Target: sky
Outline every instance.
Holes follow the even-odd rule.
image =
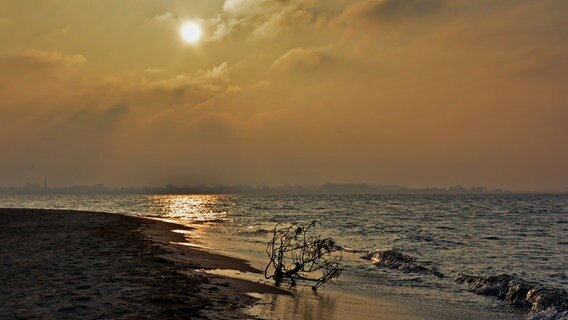
[[[0,187],[43,182],[45,177],[52,186],[103,183],[110,186],[144,186],[216,184],[317,184],[329,181],[424,186],[475,185],[523,190],[563,189],[568,187],[568,1],[562,0],[61,0],[1,0],[0,11]],[[185,43],[179,29],[189,20],[202,27],[202,38],[196,43]]]

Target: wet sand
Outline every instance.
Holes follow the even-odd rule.
[[[185,242],[184,234],[170,232],[175,229],[185,229],[181,226],[161,221],[108,214],[68,211],[0,209],[0,283],[0,319],[235,319],[252,318],[242,309],[251,305],[255,300],[244,292],[287,294],[283,290],[252,282],[237,281],[221,276],[205,274],[202,269],[229,268],[236,270],[253,272],[257,271],[244,261],[210,253],[182,245],[175,245],[170,242]]]
[[[217,254],[193,247],[193,236],[203,231],[171,222],[111,214],[53,210],[0,209],[0,319],[286,319],[478,319],[478,316],[468,317],[459,309],[454,313],[437,309],[432,313],[418,303],[395,303],[382,299],[362,297],[324,289],[317,293],[300,288],[277,288],[262,278],[261,272],[246,260]]]
[[[309,283],[299,285],[292,288],[284,284],[282,288],[291,292],[291,295],[286,295],[266,293],[253,295],[259,299],[248,312],[253,315],[268,319],[295,320],[311,319],[316,320],[341,320],[346,319],[369,320],[398,320],[402,319],[415,320],[464,320],[495,319],[510,320],[527,319],[522,309],[504,305],[499,300],[488,298],[493,304],[491,309],[480,308],[478,304],[474,302],[475,296],[471,295],[472,301],[460,305],[449,304],[442,300],[436,300],[423,296],[419,292],[402,296],[393,295],[386,289],[378,290],[371,295],[362,295],[356,287],[344,288],[342,282],[349,281],[349,269],[341,276],[337,285],[326,286],[314,293],[310,288]],[[264,246],[257,243],[236,242],[227,237],[209,236],[224,232],[220,225],[198,225],[192,234],[198,237],[199,242],[215,252],[248,261],[254,268],[263,269],[266,264],[266,258],[264,254],[258,255],[250,252],[263,252]],[[265,283],[271,285],[270,281],[265,280],[262,274],[229,270],[221,270],[216,269],[207,271],[208,273],[255,282]]]

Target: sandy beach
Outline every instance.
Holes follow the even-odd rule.
[[[22,209],[0,209],[0,255],[2,259],[0,266],[0,302],[0,319],[238,319],[329,319],[333,318],[374,319],[422,319],[410,309],[385,301],[372,300],[350,295],[342,295],[324,290],[315,293],[310,290],[274,287],[262,279],[261,270],[242,259],[216,254],[195,247],[190,240],[196,229],[168,221],[103,213],[56,210]]]
[[[287,294],[283,290],[252,282],[232,279],[217,275],[208,275],[202,270],[221,268],[252,272],[257,271],[242,260],[221,256],[174,243],[184,243],[185,235],[171,231],[189,228],[161,221],[108,214],[68,211],[0,209],[0,255],[2,259],[0,266],[0,319],[84,319],[236,319],[251,318],[242,311],[255,300],[244,292]]]
[[[200,232],[213,232],[200,226],[190,227],[168,221],[103,213],[55,210],[25,209],[0,209],[0,282],[0,319],[252,319],[319,319],[477,319],[486,317],[487,313],[472,306],[454,309],[422,302],[419,296],[410,297],[404,301],[396,301],[379,297],[366,297],[326,289],[314,293],[303,286],[278,288],[262,278],[260,262],[217,254],[195,246]],[[513,314],[498,314],[503,319],[516,318]],[[239,242],[225,245],[240,246]]]

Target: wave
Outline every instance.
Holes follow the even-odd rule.
[[[363,259],[370,260],[375,266],[398,270],[405,273],[414,273],[429,274],[442,278],[445,276],[440,272],[433,268],[428,268],[417,263],[415,258],[404,254],[396,250],[378,250],[373,252],[369,252],[361,257]]]
[[[252,228],[248,228],[250,229],[245,229],[240,231],[239,233],[244,234],[261,235],[265,234],[269,234],[273,232],[275,230],[271,229],[266,229],[258,228],[256,229]]]
[[[362,250],[349,247],[339,246],[341,245],[336,245],[336,247],[340,250],[344,252],[351,253],[360,253],[367,252],[366,250]]]
[[[546,288],[526,281],[517,277],[505,274],[494,276],[485,277],[481,276],[473,276],[459,273],[455,282],[468,284],[471,291],[477,294],[495,296],[513,305],[530,308],[530,313],[529,318],[535,320],[568,320],[568,292],[562,290]]]
[[[553,308],[551,308],[546,310],[538,312],[531,312],[528,317],[528,320],[568,320],[568,311],[560,312]]]

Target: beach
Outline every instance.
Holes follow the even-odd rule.
[[[154,220],[99,213],[51,210],[0,209],[0,255],[2,259],[0,266],[0,319],[7,319],[77,319],[81,318],[108,319],[242,319],[251,317],[241,310],[251,305],[254,299],[243,292],[275,293],[286,294],[283,290],[252,282],[238,281],[215,275],[207,275],[202,269],[228,268],[244,271],[256,271],[244,261],[214,254],[181,245],[171,244],[185,242],[185,236],[171,230],[189,229],[180,225]]]
[[[261,281],[261,271],[244,260],[217,254],[196,248],[191,242],[193,228],[163,220],[132,217],[117,214],[64,210],[20,209],[0,209],[0,255],[2,259],[0,266],[0,319],[237,319],[291,319],[302,318],[325,319],[337,312],[341,315],[365,319],[369,310],[382,311],[373,317],[377,319],[420,319],[397,306],[387,302],[379,303],[353,296],[345,297],[332,293],[315,294],[310,291],[301,290],[288,291]]]
[[[311,319],[379,319],[412,320],[497,318],[502,319],[527,319],[527,309],[508,305],[497,298],[472,294],[465,285],[455,283],[451,276],[443,279],[427,274],[406,273],[375,266],[355,253],[344,252],[345,273],[336,284],[326,286],[313,293],[305,283],[293,288],[286,285],[277,288],[261,274],[267,260],[262,253],[266,236],[262,225],[248,220],[216,220],[223,216],[211,207],[201,206],[194,210],[212,216],[214,220],[196,220],[190,207],[183,212],[192,219],[184,220],[173,210],[159,216],[150,214],[143,204],[150,200],[129,197],[116,199],[130,204],[130,214],[105,213],[97,204],[126,208],[110,198],[64,198],[65,206],[55,198],[42,198],[38,203],[4,200],[13,209],[0,209],[0,282],[0,319],[281,319],[288,320]],[[197,201],[201,196],[188,196],[171,200]],[[17,209],[16,202],[37,209]],[[555,319],[556,315],[544,317],[537,319]],[[278,202],[270,201],[277,207]]]
[[[126,216],[117,214],[64,210],[18,209],[0,209],[0,255],[3,261],[0,265],[0,319],[244,319],[329,319],[333,318],[374,319],[429,319],[420,315],[417,309],[381,300],[371,299],[324,290],[315,293],[304,288],[278,288],[261,279],[261,271],[242,259],[217,254],[200,249],[191,243],[193,228],[164,220]]]

